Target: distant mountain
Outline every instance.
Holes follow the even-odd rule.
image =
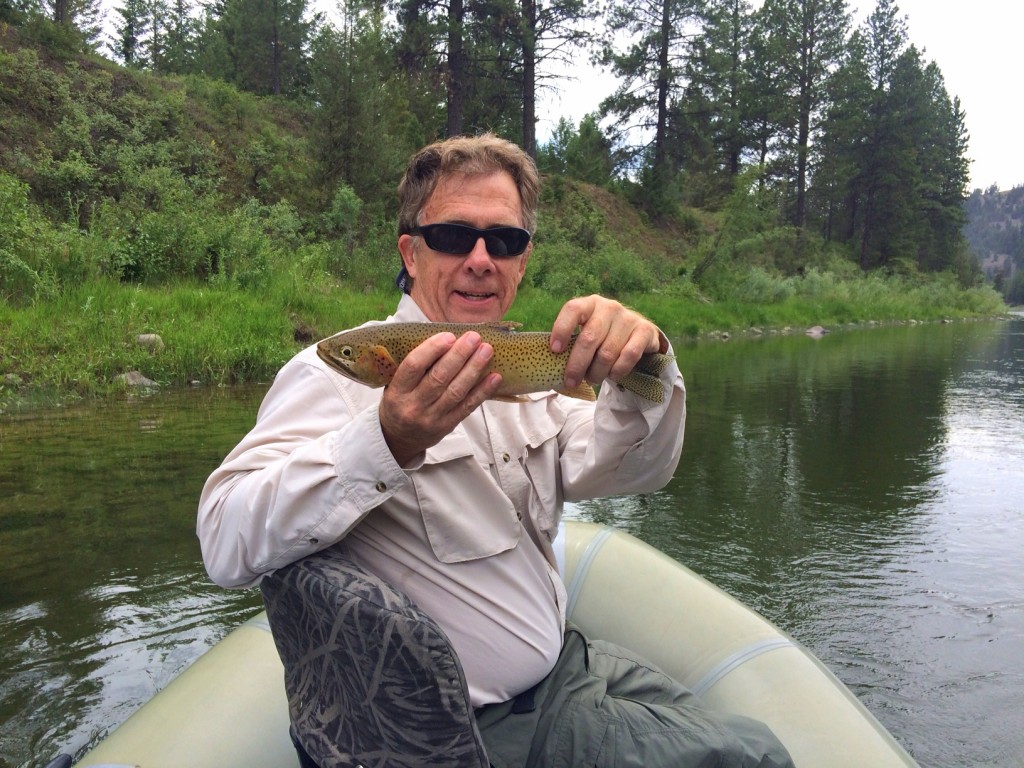
[[[964,206],[968,221],[965,233],[971,252],[978,258],[988,279],[1009,281],[1019,271],[1024,269],[1024,188],[1024,184],[1007,191],[1000,191],[993,187],[984,192],[977,188],[965,202]]]

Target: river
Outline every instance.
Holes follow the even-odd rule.
[[[760,611],[813,650],[843,680],[923,766],[1019,766],[1024,764],[1024,568],[1024,319],[838,331],[817,340],[798,335],[678,345],[677,354],[689,388],[689,413],[683,457],[675,479],[661,492],[571,505],[566,515],[622,527],[680,560]],[[236,624],[260,608],[258,592],[229,592],[210,585],[203,571],[194,534],[195,504],[204,479],[251,424],[264,387],[179,391],[0,416],[0,767],[40,767],[59,752],[81,754]]]

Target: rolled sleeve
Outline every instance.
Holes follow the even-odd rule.
[[[335,376],[312,363],[309,349],[283,367],[262,404],[256,425],[210,476],[201,495],[196,526],[207,570],[214,582],[227,587],[245,587],[257,583],[261,575],[337,542],[371,510],[409,482],[384,442],[378,418],[379,391],[366,389],[358,401],[341,392]]]
[[[673,362],[661,374],[665,395],[661,403],[653,402],[611,383],[603,385],[596,405],[591,412],[577,404],[569,418],[562,449],[561,459],[565,500],[575,501],[622,493],[642,493],[660,489],[673,477],[681,455],[686,413],[685,385],[677,364]]]

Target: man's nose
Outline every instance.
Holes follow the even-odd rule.
[[[470,253],[465,256],[466,268],[478,273],[482,273],[494,269],[494,264],[493,259],[487,251],[483,237],[479,237]]]

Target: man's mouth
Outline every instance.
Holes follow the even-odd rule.
[[[488,299],[495,295],[492,293],[480,293],[460,291],[455,292],[461,297],[471,301],[480,301]]]

